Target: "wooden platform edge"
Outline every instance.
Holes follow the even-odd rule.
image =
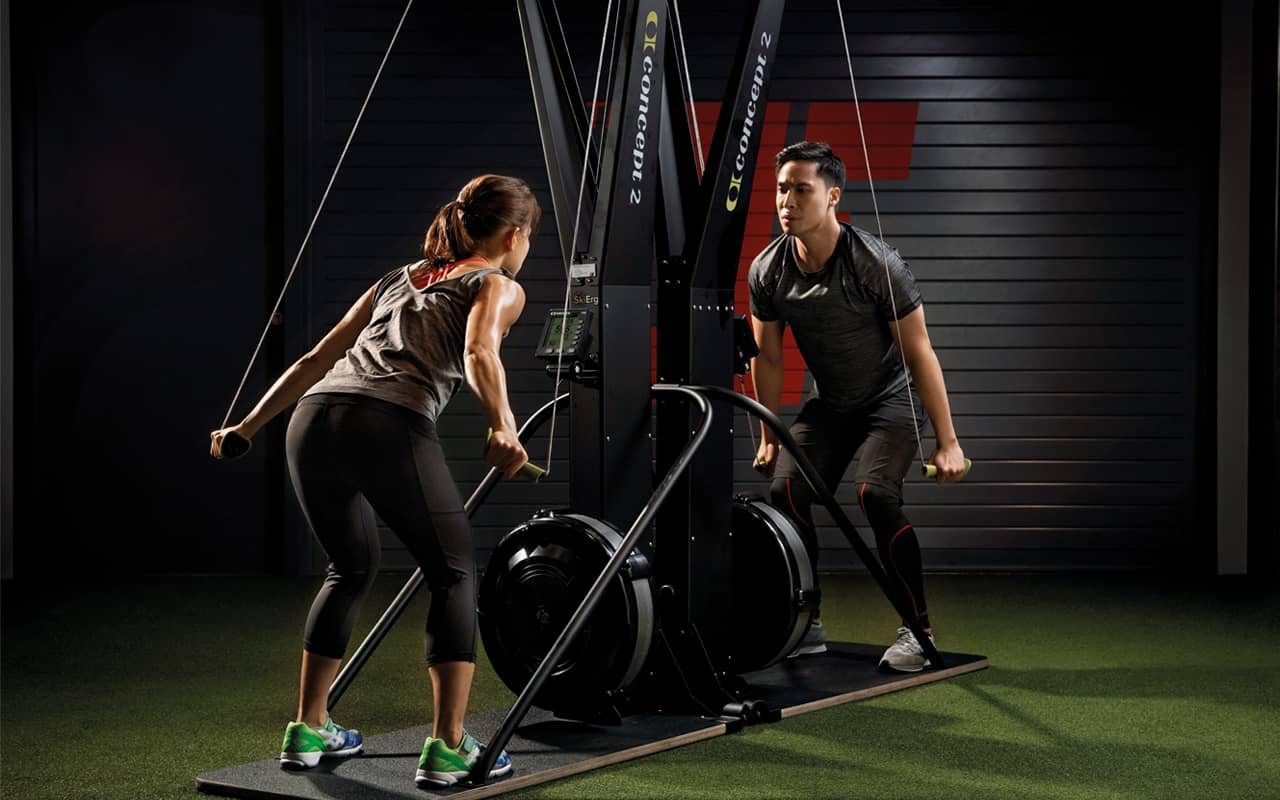
[[[283,796],[274,792],[267,792],[204,778],[201,774],[196,779],[196,788],[199,793],[224,797],[250,798],[252,800],[281,800]]]
[[[479,800],[557,780],[581,773],[718,737],[728,732],[728,726],[724,723],[711,723],[707,728],[582,761],[566,766],[537,773],[510,778],[448,795],[449,800]]]
[[[782,709],[781,718],[787,718],[835,706],[879,696],[914,687],[944,680],[989,667],[988,659],[983,658],[959,666],[936,670],[924,670],[917,675],[890,683],[832,696]]]

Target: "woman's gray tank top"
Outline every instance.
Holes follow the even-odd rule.
[[[509,279],[513,276],[499,268],[478,269],[450,279],[431,281],[432,272],[419,278],[416,285],[410,274],[422,261],[393,270],[381,279],[376,289],[372,317],[351,348],[305,395],[330,392],[371,396],[412,410],[435,420],[464,381],[464,349],[467,320],[473,303],[488,276],[499,273]]]

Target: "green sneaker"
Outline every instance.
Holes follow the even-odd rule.
[[[415,781],[419,787],[437,786],[442,787],[454,785],[468,776],[472,767],[484,752],[486,746],[464,731],[460,745],[457,749],[449,748],[442,739],[428,737],[424,744]],[[498,756],[489,774],[489,778],[505,776],[512,771],[511,761],[505,750]]]
[[[326,718],[325,725],[318,729],[301,722],[290,723],[286,729],[281,749],[280,759],[281,767],[288,769],[304,769],[314,767],[325,757],[340,757],[354,755],[362,751],[362,737],[358,730],[349,730],[338,725],[330,718]]]

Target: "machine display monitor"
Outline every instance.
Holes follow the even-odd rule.
[[[583,355],[587,343],[591,312],[587,310],[578,310],[564,311],[554,310],[548,315],[535,355],[540,358],[556,358],[562,356],[570,358]],[[563,353],[561,353],[561,343],[563,343]]]

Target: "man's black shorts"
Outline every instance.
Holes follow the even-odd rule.
[[[833,409],[820,398],[809,399],[789,430],[833,494],[854,456],[858,455],[854,476],[856,484],[868,483],[900,497],[903,479],[917,453],[917,441],[907,392],[905,388],[876,406],[855,412],[840,412]],[[773,478],[802,479],[799,470],[790,454],[784,448],[779,457]],[[923,430],[926,421],[916,397],[915,418]]]

